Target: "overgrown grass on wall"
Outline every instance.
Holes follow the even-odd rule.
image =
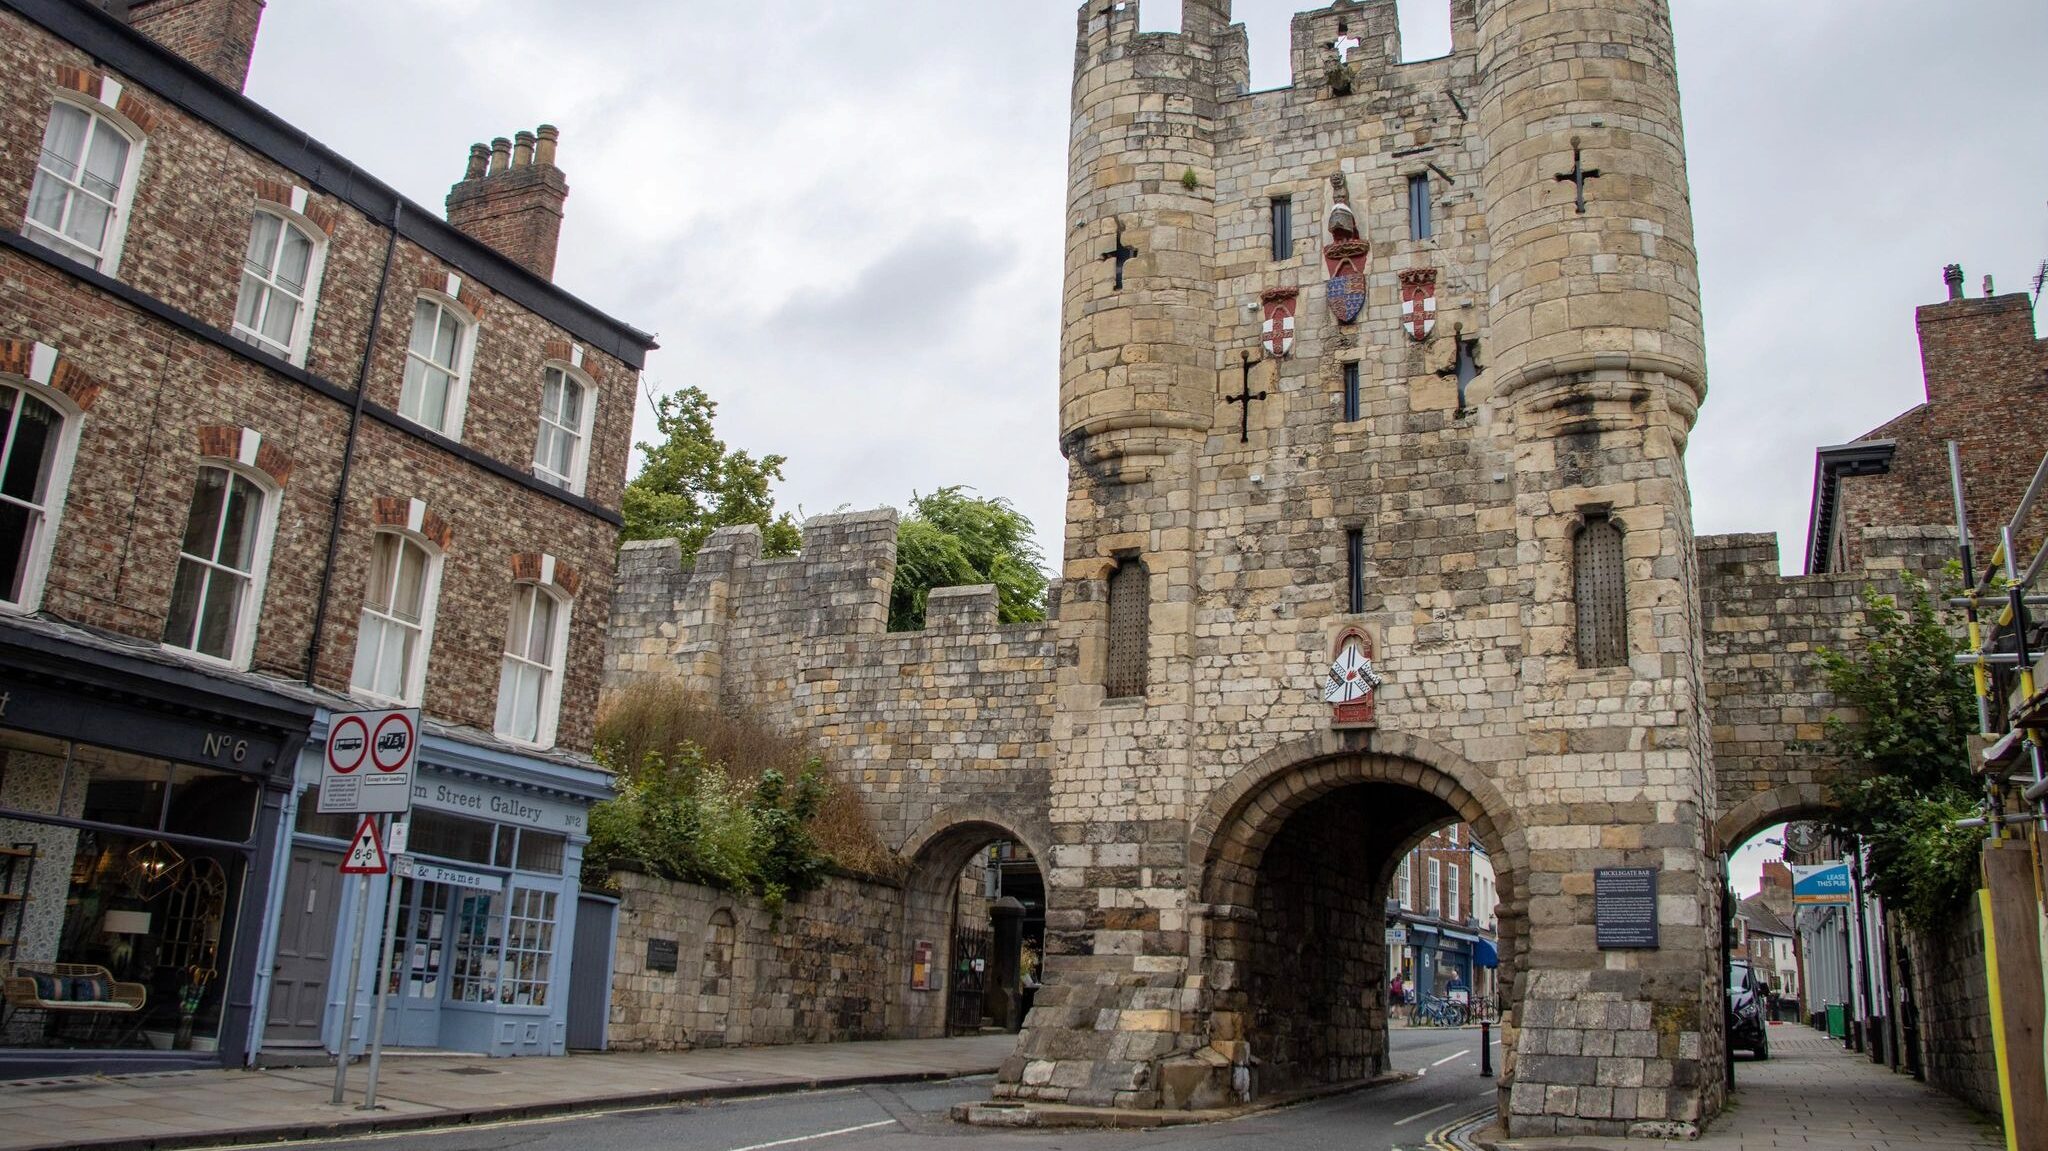
[[[829,867],[892,878],[898,862],[875,833],[863,802],[802,739],[780,732],[752,716],[725,713],[671,680],[646,680],[609,693],[601,706],[596,735],[596,757],[618,776],[619,796],[594,807],[584,869],[585,883],[605,887],[613,870],[625,866],[672,878],[757,894],[772,906],[817,887]]]

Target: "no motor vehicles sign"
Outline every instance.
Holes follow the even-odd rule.
[[[419,719],[417,708],[335,713],[330,721],[318,809],[322,813],[404,813],[409,810],[417,751]]]

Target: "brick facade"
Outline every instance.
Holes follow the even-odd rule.
[[[571,621],[558,744],[569,751],[587,748],[602,662],[620,494],[625,478],[640,359],[652,342],[552,290],[477,249],[409,202],[394,246],[389,208],[373,216],[343,187],[285,166],[229,129],[263,113],[243,105],[199,115],[15,11],[0,13],[0,72],[11,79],[1,97],[0,191],[0,217],[22,220],[52,100],[71,97],[95,112],[105,79],[121,84],[119,118],[143,133],[120,260],[107,283],[41,247],[11,236],[0,252],[0,367],[18,374],[24,350],[42,343],[62,356],[53,386],[81,410],[77,453],[39,609],[50,615],[153,642],[161,635],[197,466],[246,429],[263,445],[252,470],[269,478],[279,507],[250,670],[347,692],[358,618],[380,506],[422,501],[438,528],[425,537],[446,548],[423,710],[444,722],[491,731],[516,557],[546,553],[575,578],[552,585],[570,603]],[[288,365],[231,337],[252,210],[260,203],[289,210],[322,238],[321,270],[303,365]],[[478,323],[459,445],[396,416],[418,285],[452,281]],[[586,487],[576,499],[531,479],[543,364],[576,347],[597,390]],[[313,633],[357,380],[366,388],[317,658]],[[152,52],[123,28],[97,32],[141,63]],[[573,330],[519,301],[555,299]],[[152,9],[213,9],[219,5],[158,3]],[[370,337],[380,283],[385,284],[381,319]]]
[[[1916,313],[1926,401],[1853,441],[1890,443],[1890,456],[1884,467],[1829,478],[1825,473],[1825,450],[1808,565],[1811,571],[1852,570],[1862,564],[1856,545],[1865,528],[1911,525],[1948,525],[1952,539],[1954,516],[1947,442],[1958,443],[1976,558],[1981,568],[1997,543],[1997,529],[2013,515],[2048,443],[2041,430],[2048,425],[2048,342],[2036,338],[2033,305],[2027,295],[2015,293],[1984,298],[1956,298],[1920,307]],[[2041,539],[2048,524],[2048,508],[2031,518],[2021,542]]]

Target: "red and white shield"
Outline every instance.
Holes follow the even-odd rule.
[[[1402,323],[1413,341],[1422,342],[1428,340],[1433,332],[1436,318],[1436,272],[1433,268],[1402,271],[1399,275],[1402,306]]]
[[[1292,288],[1276,288],[1263,292],[1264,318],[1261,331],[1262,346],[1267,356],[1277,359],[1288,357],[1294,345],[1296,304],[1299,290]]]

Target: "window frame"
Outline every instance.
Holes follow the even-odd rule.
[[[1633,653],[1629,625],[1629,588],[1626,526],[1608,509],[1587,509],[1580,514],[1569,536],[1569,570],[1574,611],[1572,641],[1574,662],[1578,671],[1607,672],[1617,669],[1629,670]],[[1610,605],[1614,630],[1612,659],[1603,658],[1601,636],[1589,635],[1588,620],[1601,614],[1601,605],[1588,603],[1584,586],[1591,547],[1603,546],[1589,537],[1595,532],[1611,533],[1612,560],[1616,575],[1615,602]]]
[[[1340,378],[1342,394],[1341,422],[1352,423],[1361,419],[1362,396],[1362,362],[1354,358],[1342,361],[1340,365]]]
[[[506,686],[504,677],[507,661],[518,660],[522,665],[533,666],[530,659],[507,650],[500,651],[500,680],[492,733],[499,739],[521,746],[544,750],[553,747],[558,736],[558,726],[573,601],[546,584],[535,580],[521,580],[514,583],[511,610],[517,611],[521,602],[521,592],[530,588],[536,597],[547,597],[554,605],[553,633],[549,641],[548,677],[539,700],[535,738],[528,740],[508,733],[500,723],[503,712]]]
[[[480,326],[478,319],[457,299],[439,291],[420,289],[415,296],[415,324],[418,302],[431,302],[456,319],[462,330],[456,342],[457,371],[452,372],[443,427],[436,427],[405,411],[411,387],[408,379],[412,362],[418,358],[412,348],[414,327],[408,327],[402,352],[403,360],[397,413],[409,422],[460,443],[466,417],[468,392],[473,371]],[[447,371],[444,367],[423,359],[436,370]]]
[[[438,600],[446,555],[434,543],[418,533],[393,526],[379,525],[370,535],[369,564],[357,617],[356,656],[352,658],[348,693],[355,698],[396,707],[412,707],[421,705],[438,615]],[[369,578],[375,574],[375,548],[379,538],[387,535],[423,550],[427,560],[422,580],[420,631],[417,665],[407,671],[403,693],[398,697],[390,697],[355,683],[354,659],[359,658],[364,632],[362,621],[365,614],[371,612]],[[406,626],[385,612],[378,612],[381,617],[400,626]],[[393,572],[394,581],[399,578],[402,562]]]
[[[125,245],[125,237],[148,135],[115,107],[69,89],[49,90],[50,108],[42,120],[45,135],[58,104],[66,104],[107,125],[128,140],[129,148],[120,186],[111,204],[112,216],[95,271],[110,277],[117,276]],[[34,187],[41,172],[42,143],[38,140],[20,232],[33,243],[64,258],[76,260],[67,249],[78,246],[60,232],[53,234],[64,247],[55,246],[37,238],[36,232],[51,233],[48,228],[32,220],[29,213],[34,202]],[[92,127],[89,122],[86,143],[89,153]],[[76,182],[66,181],[75,193]]]
[[[1459,864],[1449,862],[1446,866],[1445,880],[1446,884],[1446,918],[1453,920],[1459,919],[1460,871]]]
[[[41,507],[42,527],[30,549],[29,559],[22,576],[22,593],[17,601],[0,597],[0,614],[29,614],[40,610],[68,497],[69,483],[76,458],[84,412],[65,394],[27,377],[0,373],[0,386],[37,400],[57,413],[62,421]],[[0,450],[0,463],[4,463],[15,442],[10,430],[19,424],[19,403],[9,414],[5,450]]]
[[[1150,609],[1151,575],[1149,567],[1140,555],[1127,555],[1118,558],[1104,579],[1103,611],[1103,668],[1102,681],[1106,700],[1137,701],[1146,698],[1150,685]],[[1138,593],[1139,647],[1134,656],[1134,681],[1117,677],[1120,669],[1115,635],[1119,577],[1123,577],[1130,573],[1126,578]],[[1136,688],[1130,691],[1119,690],[1127,687]]]
[[[251,206],[251,228],[257,215],[268,215],[278,219],[281,227],[295,229],[305,236],[311,247],[300,311],[294,325],[290,346],[282,352],[260,332],[245,328],[240,321],[242,294],[247,279],[238,278],[238,290],[228,329],[230,334],[255,348],[279,356],[295,366],[304,366],[308,351],[313,321],[323,277],[329,242],[326,232],[306,217],[282,205],[260,200]],[[248,275],[245,243],[237,277]],[[264,280],[264,287],[270,291],[278,290],[273,280]]]
[[[549,359],[543,363],[539,410],[537,414],[533,469],[536,478],[577,495],[583,494],[586,486],[595,409],[598,397],[595,381],[587,374],[568,361]],[[539,458],[542,434],[550,427],[559,429],[565,426],[548,418],[545,405],[547,374],[551,371],[559,371],[566,381],[572,382],[582,389],[584,398],[580,417],[581,427],[576,433],[576,446],[570,466],[570,474],[562,477],[564,483],[556,483],[556,473],[545,467]]]
[[[192,509],[191,498],[197,498],[199,475],[210,468],[227,474],[231,492],[234,479],[246,480],[261,495],[262,503],[257,515],[256,538],[252,547],[245,609],[239,612],[229,657],[224,658],[160,638],[159,646],[182,657],[238,670],[248,670],[253,658],[253,649],[260,620],[283,490],[268,475],[225,458],[208,456],[200,457],[187,506],[188,524]],[[215,558],[201,558],[184,552],[182,534],[178,542],[173,574],[173,595],[175,591],[176,572],[189,558],[212,569],[226,567],[217,558],[220,533],[225,528],[227,503],[224,494],[220,522],[215,529]],[[195,638],[204,618],[205,598],[203,594],[192,626]],[[164,626],[169,627],[172,609],[167,605]]]
[[[1425,909],[1427,914],[1442,918],[1442,862],[1434,857],[1427,859],[1427,888],[1425,900]]]
[[[1435,234],[1435,225],[1429,178],[1429,174],[1425,172],[1411,173],[1407,177],[1407,201],[1409,224],[1409,240],[1414,241],[1430,240]]]
[[[1365,553],[1363,528],[1353,527],[1346,529],[1346,610],[1348,614],[1362,614],[1365,609]]]
[[[1403,857],[1397,868],[1396,879],[1399,906],[1403,910],[1413,910],[1414,904],[1413,896],[1412,865],[1415,853],[1412,851]]]
[[[1284,262],[1294,257],[1294,229],[1292,215],[1293,195],[1273,195],[1268,198],[1270,255],[1274,262]]]

